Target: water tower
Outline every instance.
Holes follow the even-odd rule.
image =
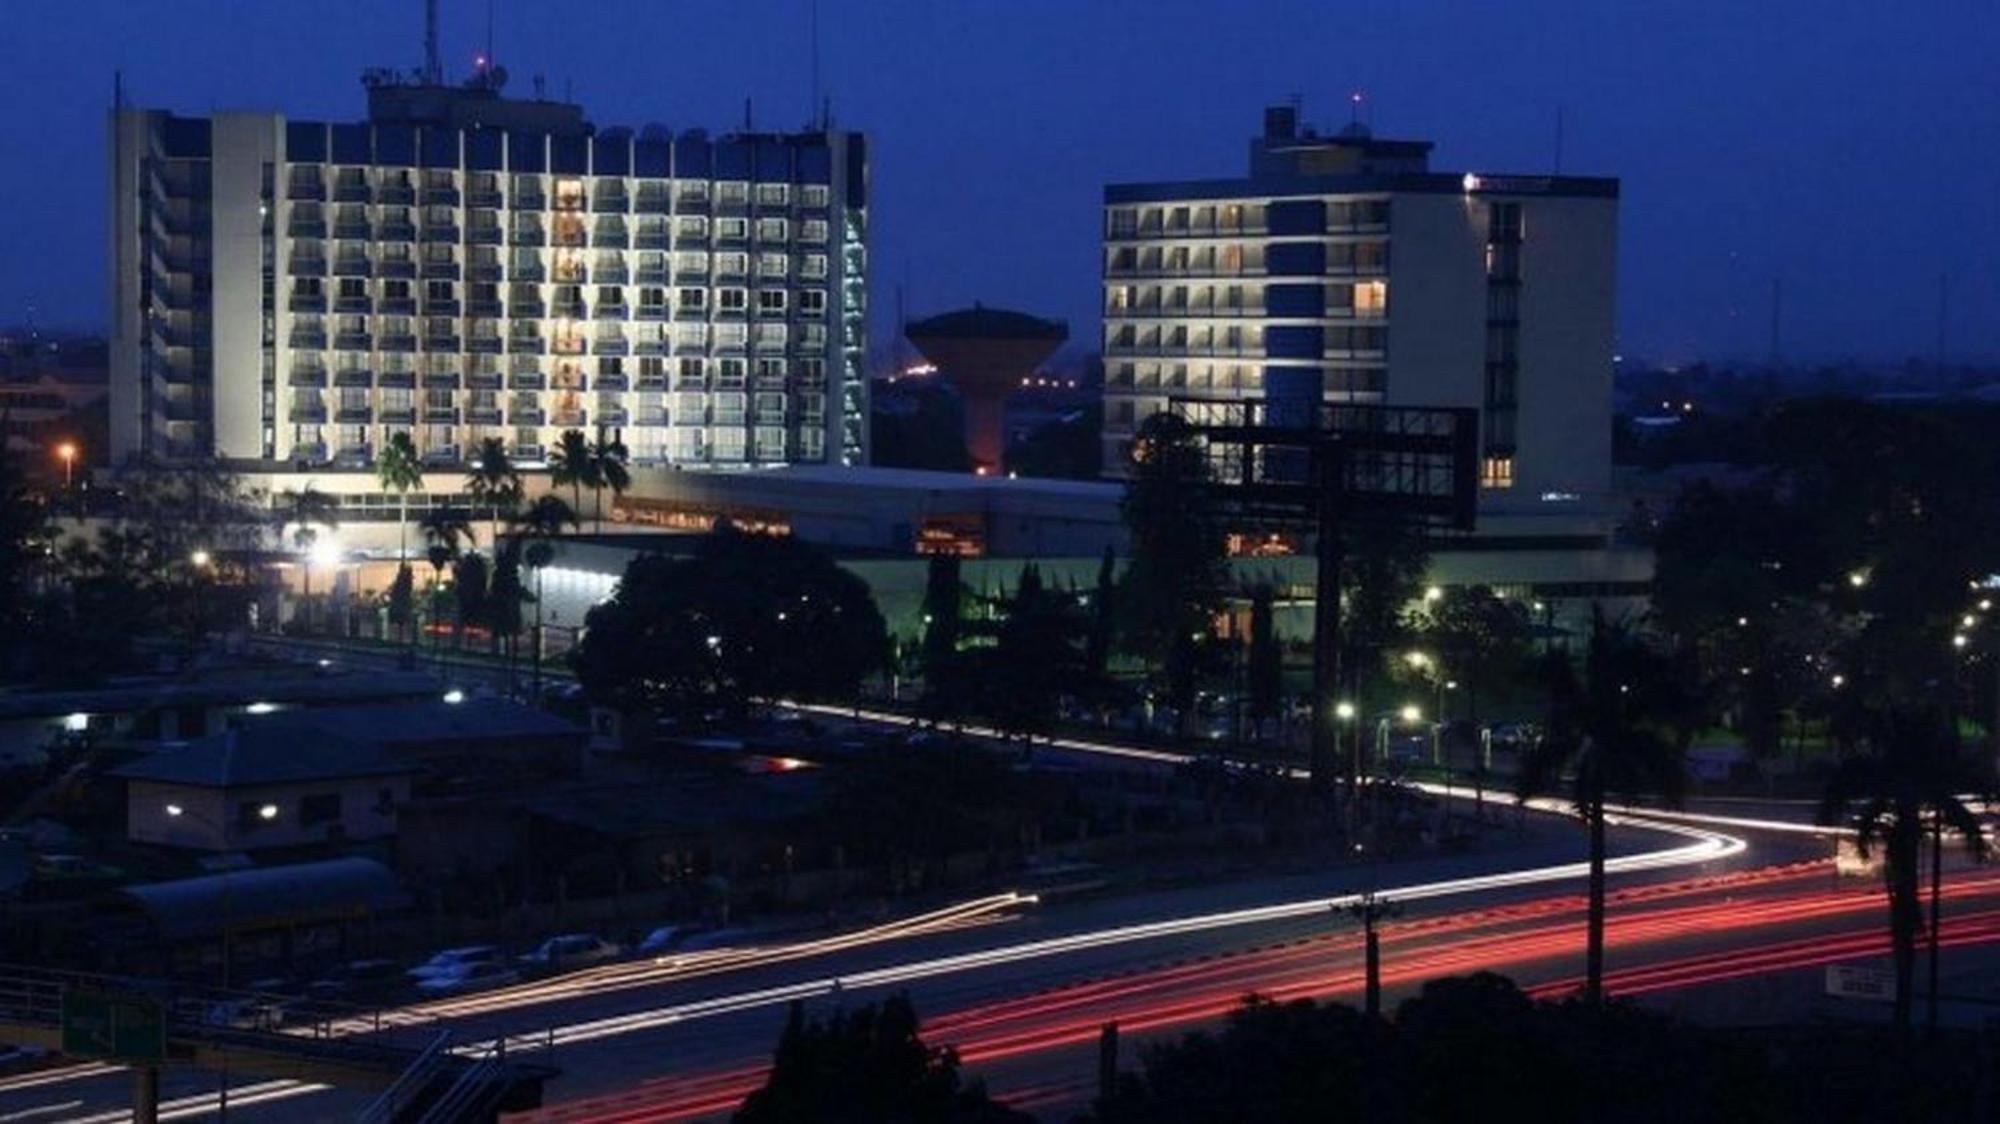
[[[1005,401],[1069,337],[1065,322],[1041,319],[1024,313],[977,305],[906,324],[905,335],[954,386],[963,402],[966,448],[977,470],[995,472],[1002,470],[1005,447]]]

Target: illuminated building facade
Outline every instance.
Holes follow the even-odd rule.
[[[595,128],[575,104],[501,98],[498,70],[460,86],[371,71],[367,121],[331,124],[257,112],[192,117],[126,108],[113,113],[111,432],[114,459],[183,460],[215,456],[272,472],[366,467],[393,434],[408,433],[429,466],[460,465],[489,436],[533,466],[568,428],[620,438],[636,463],[700,467],[865,463],[867,404],[863,366],[868,185],[865,139],[857,132],[741,133]]]
[[[1359,124],[1328,137],[1300,127],[1295,107],[1267,109],[1264,132],[1250,143],[1250,175],[1238,179],[1110,185],[1104,191],[1105,464],[1114,473],[1126,464],[1138,424],[1176,398],[1447,406],[1476,408],[1481,415],[1482,513],[1548,514],[1609,509],[1617,183],[1616,179],[1432,172],[1429,142],[1378,140]]]

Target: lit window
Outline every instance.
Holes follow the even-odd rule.
[[[1511,488],[1514,483],[1514,468],[1512,456],[1484,457],[1481,467],[1481,487],[1491,489],[1500,489]]]

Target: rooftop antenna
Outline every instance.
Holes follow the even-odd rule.
[[[442,70],[440,61],[438,31],[438,11],[437,0],[426,0],[425,9],[425,46],[424,79],[427,84],[436,85],[442,84]]]

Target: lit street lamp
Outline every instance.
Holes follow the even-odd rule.
[[[224,1001],[229,1002],[233,953],[231,945],[232,910],[231,889],[232,866],[225,864],[221,872],[221,989],[225,994]],[[229,830],[214,820],[177,803],[167,803],[163,810],[172,819],[189,819],[207,826],[216,831],[225,851],[230,848]],[[227,1051],[222,1053],[217,1096],[218,1120],[227,1121],[229,1091],[227,1061]],[[271,822],[277,818],[280,810],[276,804],[267,802],[258,806],[255,813],[260,821]]]
[[[73,471],[74,463],[79,451],[77,445],[71,441],[63,441],[56,449],[57,454],[64,464],[65,476],[65,491],[70,490],[73,486]]]

